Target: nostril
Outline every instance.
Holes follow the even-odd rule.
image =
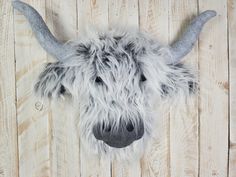
[[[110,132],[111,130],[111,126],[109,124],[105,129],[106,132]]]
[[[130,122],[126,125],[126,129],[130,132],[132,132],[134,130],[134,126],[133,126],[132,122]]]
[[[111,130],[111,126],[109,125],[106,126],[104,122],[102,125],[102,130],[104,130],[106,132],[110,132]]]

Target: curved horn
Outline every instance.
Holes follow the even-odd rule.
[[[55,57],[59,60],[61,61],[70,55],[72,50],[71,46],[67,45],[65,45],[57,40],[52,34],[48,28],[44,21],[40,15],[34,8],[27,4],[17,0],[16,0],[12,2],[13,7],[22,13],[28,20],[36,37],[40,44],[47,52]]]
[[[194,18],[194,19],[186,30],[181,38],[172,44],[171,44],[169,48],[172,56],[170,59],[171,60],[166,62],[169,64],[175,64],[179,62],[180,60],[181,59],[190,52],[198,38],[201,31],[205,23],[213,17],[216,16],[216,12],[211,10],[206,10],[208,11],[205,11],[198,16]]]

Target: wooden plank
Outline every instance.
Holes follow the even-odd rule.
[[[142,160],[142,177],[159,177],[170,176],[170,163],[169,159],[170,157],[169,150],[170,152],[169,145],[169,106],[165,106],[161,108],[156,108],[158,113],[157,117],[153,119],[155,119],[155,129],[159,131],[153,132],[153,137],[150,141],[149,145],[147,148],[145,155]],[[168,43],[168,1],[156,0],[149,0],[145,1],[139,0],[139,7],[140,29],[147,32],[151,34],[159,40],[163,45]]]
[[[53,33],[57,38],[58,40],[63,41],[67,41],[72,39],[76,39],[77,35],[77,13],[76,0],[69,0],[65,1],[61,0],[47,0],[46,3],[46,20],[47,24],[50,28]]]
[[[79,31],[85,31],[88,26],[94,25],[94,27],[99,29],[103,29],[108,27],[108,0],[87,0],[89,1],[82,0],[78,0],[77,5],[78,3],[78,17]],[[80,175],[83,177],[110,177],[111,175],[111,165],[109,160],[105,160],[98,157],[99,156],[91,155],[87,154],[85,149],[81,146],[80,151],[80,170],[81,168]]]
[[[215,176],[221,177],[223,176],[227,176],[228,152],[228,80],[228,66],[227,43],[227,0],[199,0],[199,11],[201,12],[208,9],[215,9],[218,15],[210,22],[206,25],[199,39],[199,56],[200,78],[200,176],[204,177]]]
[[[17,103],[18,132],[19,152],[19,177],[34,176],[50,176],[49,142],[49,136],[48,115],[47,106],[43,104],[40,100],[34,96],[33,91],[33,87],[42,65],[46,60],[46,54],[37,42],[27,21],[23,15],[16,11],[14,17],[15,31],[15,46],[16,68]],[[37,9],[42,16],[45,17],[45,1],[29,0],[24,2],[26,2],[30,4]]]
[[[229,158],[229,177],[236,177],[236,79],[235,81],[236,75],[236,45],[235,47],[236,39],[236,1],[234,0],[229,0],[228,3],[228,27],[229,53],[229,73],[230,79],[229,77],[230,85],[230,137]]]
[[[143,1],[139,0],[139,25],[141,30],[144,31],[145,31],[154,36],[164,45],[164,44],[168,44],[168,37],[169,39],[168,32],[168,17],[169,3],[168,1],[156,0],[151,0]]]
[[[79,31],[83,31],[87,29],[85,28],[92,27],[90,26],[100,29],[106,29],[108,26],[108,0],[78,0],[78,19]]]
[[[71,177],[80,176],[79,148],[78,133],[76,127],[78,116],[71,114],[73,111],[71,105],[67,99],[63,100],[53,102],[51,105],[50,119],[51,141],[50,153],[51,167],[51,177]],[[66,41],[71,39],[75,39],[77,34],[77,19],[76,0],[47,0],[46,3],[46,15],[47,23],[53,34],[61,41]],[[48,60],[53,61],[52,57],[48,56]]]
[[[188,98],[177,98],[177,103],[175,103],[171,109],[170,116],[170,156],[171,176],[175,177],[184,176],[198,176],[198,106],[197,95],[193,95],[192,97]],[[183,32],[189,24],[191,19],[197,14],[197,1],[191,1],[180,0],[176,1],[171,1],[170,5],[169,24],[170,41],[174,41],[176,38],[180,37]],[[187,55],[184,59],[185,63],[189,65],[194,69],[197,70],[198,64],[197,65],[198,59],[198,45],[196,44],[190,54]]]
[[[18,177],[18,164],[17,141],[17,130],[16,111],[15,98],[16,100],[15,89],[15,71],[14,48],[13,11],[12,10],[10,1],[4,0],[0,0],[0,177]]]
[[[112,0],[110,1],[109,2],[109,25],[112,26],[116,25],[123,26],[127,26],[128,23],[129,27],[138,27],[139,22],[138,13],[138,0],[131,0],[127,1],[123,0]]]
[[[112,177],[141,177],[141,169],[140,162],[139,160],[135,160],[130,162],[118,161],[114,161],[112,164]]]
[[[129,28],[138,28],[139,24],[138,7],[138,0],[132,0],[128,1],[120,0],[113,0],[109,1],[109,25],[110,27],[114,27],[119,24],[119,27],[124,26],[122,27]],[[141,176],[141,168],[139,160],[130,162],[118,161],[113,161],[112,166],[112,177],[129,177],[134,176],[138,177]],[[127,27],[127,23],[129,26]]]
[[[170,159],[169,138],[169,122],[169,111],[168,106],[164,106],[162,110],[158,111],[158,115],[161,117],[157,117],[158,119],[155,123],[155,127],[157,131],[153,134],[153,138],[150,140],[149,145],[146,150],[144,157],[142,159],[142,177],[161,177],[165,176],[169,177],[170,175]],[[155,108],[158,109],[160,108]]]
[[[69,101],[63,100],[61,102],[53,103],[51,105],[51,134],[52,132],[51,139],[51,150],[50,154],[51,162],[51,177],[75,177],[80,176],[80,167],[79,150],[80,152],[79,145],[79,140],[78,133],[76,125],[77,119],[76,115],[72,114],[73,110],[74,111]]]

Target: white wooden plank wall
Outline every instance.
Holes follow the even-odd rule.
[[[199,77],[200,82],[199,107],[200,134],[199,139],[200,144],[199,148],[200,165],[199,172],[200,176],[227,176],[228,172],[228,131],[229,120],[228,117],[228,110],[229,106],[228,103],[229,99],[228,80],[228,73],[227,28],[227,2],[220,0],[201,0],[199,3],[199,11],[203,11],[210,8],[215,9],[218,13],[214,23],[206,24],[206,27],[199,39],[199,68],[201,71]]]
[[[177,177],[184,176],[198,176],[198,110],[197,97],[191,97],[188,101],[188,107],[186,107],[185,100],[179,99],[178,106],[172,107],[170,115],[170,172],[171,176]],[[181,0],[177,1],[171,0],[169,6],[170,10],[169,15],[169,36],[170,41],[172,41],[183,32],[184,28],[190,23],[191,18],[198,13],[198,7],[197,1],[189,1]],[[198,70],[198,45],[196,44],[190,54],[185,58],[185,62],[193,66],[193,69]]]
[[[10,3],[4,0],[0,0],[0,160],[0,177],[11,176],[18,176],[19,171],[18,168],[18,154],[17,129],[16,110],[16,106],[15,79],[16,81],[15,74],[15,70],[14,47],[14,37],[13,16],[12,9]]]
[[[217,16],[206,25],[200,36],[199,40],[190,54],[186,56],[184,61],[193,67],[198,72],[199,88],[199,94],[188,100],[189,107],[180,106],[163,109],[164,117],[157,116],[155,135],[141,160],[132,163],[106,160],[95,157],[88,156],[85,150],[81,148],[77,133],[76,115],[67,114],[62,110],[70,109],[70,105],[62,102],[55,105],[47,101],[38,100],[33,93],[33,86],[44,64],[53,60],[38,44],[27,21],[22,14],[12,9],[10,0],[0,0],[0,177],[120,177],[236,177],[236,44],[236,0],[65,0],[23,0],[38,10],[55,36],[63,41],[74,39],[83,31],[85,27],[97,26],[102,29],[117,25],[134,27],[149,32],[164,44],[168,44],[181,34],[192,17],[205,10],[212,9],[217,11]]]
[[[236,83],[236,79],[235,81],[236,75],[236,47],[234,44],[236,41],[236,2],[235,0],[232,0],[228,1],[228,36],[229,64],[229,81],[230,89],[229,87],[230,93],[230,110],[229,139],[229,167],[229,177],[236,177],[236,115],[236,106],[235,108],[236,102],[236,88],[235,90]]]

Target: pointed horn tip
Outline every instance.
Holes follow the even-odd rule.
[[[201,13],[201,15],[202,15],[206,16],[204,15],[211,17],[211,18],[216,16],[217,14],[218,13],[214,10],[207,10]]]
[[[15,9],[19,9],[20,6],[22,6],[22,2],[18,0],[12,0],[12,5]]]
[[[23,3],[18,0],[12,0],[12,5],[15,9],[18,5],[19,7],[19,4]]]
[[[25,10],[23,9],[27,7],[25,6],[29,6],[29,5],[19,0],[12,0],[12,4],[13,8],[14,8],[20,11]]]

